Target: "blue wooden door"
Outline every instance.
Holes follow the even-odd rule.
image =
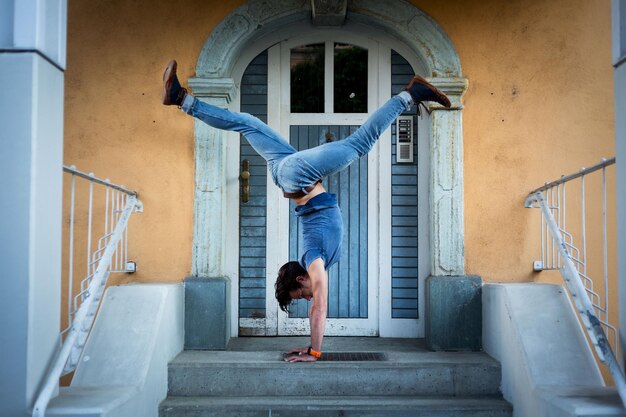
[[[324,180],[326,190],[337,195],[343,218],[344,232],[340,262],[329,269],[329,289],[327,334],[370,336],[379,334],[380,319],[387,317],[397,320],[391,324],[403,327],[418,320],[418,234],[418,154],[416,140],[413,163],[396,163],[395,124],[390,128],[391,142],[354,163],[343,171]],[[344,78],[335,78],[334,85],[345,89],[331,89],[329,81],[336,73],[313,79],[312,85],[288,86],[289,81],[296,79],[290,57],[301,63],[305,55],[314,57],[314,69],[328,69],[329,65],[318,65],[317,59],[324,54],[327,61],[335,59],[332,68],[349,68],[348,75],[354,72],[353,64],[339,60],[348,49],[348,45],[327,40],[322,44],[301,46],[294,40],[273,47],[254,58],[245,71],[241,83],[241,110],[255,115],[281,133],[300,151],[330,141],[342,140],[357,129],[380,104],[375,88],[377,83],[370,83],[368,93],[363,85],[349,86]],[[302,243],[293,204],[280,198],[278,189],[269,183],[266,163],[242,137],[240,152],[240,166],[246,161],[250,176],[249,199],[245,202],[240,194],[239,213],[239,335],[291,335],[308,334],[308,312],[311,304],[302,299],[292,306],[289,316],[280,311],[273,297],[273,286],[278,267],[286,261],[300,259]],[[391,95],[400,92],[414,73],[410,64],[395,51],[380,51],[391,56],[390,69]],[[353,51],[348,60],[367,60],[367,75],[356,79],[376,79],[378,64],[377,54]],[[382,236],[382,219],[388,219],[389,235]],[[381,171],[383,158],[392,158],[387,171]],[[387,268],[379,268],[383,256],[391,257]],[[389,306],[389,313],[381,317],[382,306]],[[381,198],[388,198],[389,207],[381,204]],[[280,106],[275,103],[291,103],[291,107]],[[310,92],[316,88],[323,88],[316,95]],[[405,114],[415,115],[415,107]],[[293,97],[302,99],[294,105]],[[282,226],[289,219],[289,229]],[[279,78],[274,70],[280,66]],[[414,122],[415,132],[417,128],[417,117]],[[312,80],[308,75],[301,80]],[[370,163],[368,179],[368,158]]]
[[[368,253],[367,208],[367,184],[368,180],[367,157],[362,157],[344,170],[325,179],[323,184],[327,191],[338,196],[338,201],[343,217],[344,231],[340,261],[329,269],[328,318],[368,318],[368,282],[367,259]],[[290,143],[298,150],[308,149],[330,141],[343,140],[356,130],[359,126],[310,126],[290,126]],[[299,259],[302,254],[302,236],[294,211],[293,200],[290,204],[289,251],[289,259]],[[290,318],[301,318],[308,317],[310,302],[299,300],[290,309]]]

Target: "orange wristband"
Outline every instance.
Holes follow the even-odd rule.
[[[322,354],[322,352],[315,351],[312,347],[313,346],[309,346],[308,351],[307,349],[307,354],[308,354],[317,358],[321,358]]]

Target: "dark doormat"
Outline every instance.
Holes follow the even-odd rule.
[[[385,361],[388,359],[384,353],[376,352],[324,352],[322,356],[318,361],[333,361],[337,362],[342,361],[350,362],[355,361]],[[285,355],[286,358],[289,355]]]

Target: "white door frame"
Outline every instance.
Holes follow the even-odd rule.
[[[368,268],[370,279],[374,270],[378,284],[373,305],[368,293],[368,309],[371,314],[375,309],[378,322],[376,332],[355,328],[363,334],[378,335],[382,337],[424,337],[424,282],[431,272],[431,261],[429,227],[431,212],[429,197],[430,189],[430,167],[432,126],[430,116],[423,116],[418,124],[418,164],[420,175],[418,190],[419,198],[419,248],[418,307],[419,319],[392,319],[391,262],[391,135],[389,128],[382,134],[376,146],[368,156],[368,207],[368,216],[375,216],[374,224],[368,218],[368,233],[370,261]],[[418,74],[426,75],[426,70],[414,51],[396,39],[374,29],[355,24],[336,29],[321,29],[304,25],[285,26],[285,33],[295,34],[283,45],[295,46],[303,44],[318,43],[330,39],[366,47],[376,42],[378,80],[373,81],[370,76],[368,108],[371,112],[386,101],[391,95],[391,48],[403,56]],[[288,259],[288,242],[271,251],[275,243],[285,239],[280,236],[288,236],[289,224],[289,202],[272,182],[268,174],[268,187],[267,204],[277,210],[267,217],[266,319],[239,319],[237,314],[233,314],[233,331],[240,326],[248,329],[246,334],[273,336],[278,334],[279,322],[285,320],[274,297],[274,281],[279,269]],[[277,34],[271,37],[259,39],[245,50],[233,69],[233,80],[239,85],[246,67],[256,55],[271,45],[268,51],[268,102],[268,124],[285,136],[289,136],[288,124],[311,124],[311,114],[292,114],[288,123],[282,113],[289,112],[289,95],[279,91],[287,91],[282,84],[290,82],[288,68],[281,68],[281,42],[286,38]],[[234,140],[228,151],[227,176],[233,190],[229,195],[238,196],[238,142]],[[230,250],[226,250],[227,264],[235,267],[238,263],[237,221],[232,220],[228,228],[233,230],[227,233]],[[327,117],[322,124],[361,124],[364,119],[362,115],[348,114],[325,114],[317,117]],[[348,335],[345,324],[337,321],[337,326],[327,326],[327,335]],[[232,306],[238,305],[238,283],[233,279]],[[305,333],[309,331],[308,319],[302,319],[297,325],[298,332]],[[228,108],[234,111],[240,111],[239,95],[235,95]],[[235,197],[229,207],[229,212],[236,212],[239,208]],[[234,269],[229,275],[236,276],[238,272]],[[373,234],[377,234],[377,241],[372,242]]]
[[[294,37],[275,46],[280,49],[279,62],[268,61],[270,67],[280,65],[281,80],[279,85],[268,85],[268,92],[274,95],[280,95],[281,107],[275,106],[268,108],[268,113],[278,111],[279,131],[283,137],[289,138],[290,125],[361,125],[380,104],[378,98],[378,44],[372,40],[359,38],[349,34],[339,34],[327,31],[323,33]],[[364,336],[374,336],[378,334],[378,278],[377,273],[378,249],[377,222],[378,212],[377,208],[379,186],[377,165],[379,146],[375,147],[368,155],[368,269],[368,318],[327,318],[325,335]],[[368,114],[347,114],[333,113],[333,60],[328,58],[333,57],[334,41],[355,45],[368,50]],[[326,51],[325,68],[325,113],[290,113],[290,52],[293,47],[307,44],[324,42]],[[278,310],[277,319],[278,335],[310,334],[309,318],[289,318],[287,313]],[[289,200],[283,199],[285,203],[276,208],[284,220],[289,218]],[[281,254],[288,252],[289,244],[288,233],[273,241],[281,243]],[[266,310],[277,308],[277,301],[273,297],[266,299]],[[267,286],[273,286],[272,277],[268,277]],[[268,264],[273,255],[268,249]],[[274,212],[273,207],[268,205],[268,212]],[[275,102],[268,94],[268,102]],[[273,186],[273,192],[281,192]]]

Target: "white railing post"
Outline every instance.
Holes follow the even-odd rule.
[[[73,260],[74,238],[75,212],[75,175],[71,174],[71,196],[70,209],[69,252],[68,277],[67,302],[67,324],[71,323],[72,299],[73,277]]]

